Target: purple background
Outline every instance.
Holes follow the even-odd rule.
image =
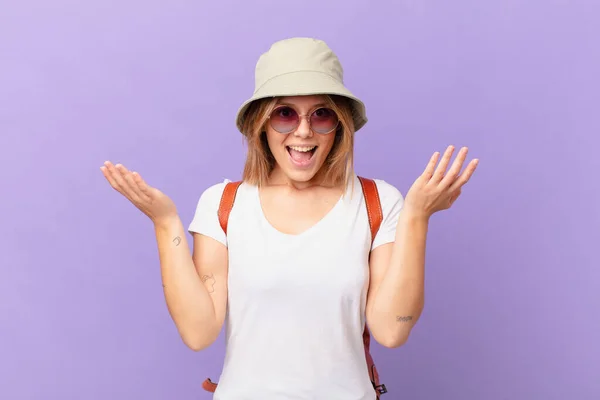
[[[1,157],[0,398],[8,400],[209,399],[199,386],[206,376],[218,379],[224,352],[222,340],[199,354],[182,345],[163,300],[154,234],[149,220],[108,186],[98,167],[107,159],[127,164],[174,199],[187,226],[202,190],[224,178],[239,179],[245,150],[233,122],[238,105],[252,92],[254,63],[273,41],[292,36],[313,36],[326,40],[343,61],[348,86],[367,103],[370,121],[357,138],[357,171],[365,176],[383,178],[405,193],[432,153],[450,144],[470,146],[472,156],[482,159],[478,170],[454,208],[433,218],[428,249],[426,310],[407,345],[391,351],[374,344],[374,356],[390,392],[383,399],[501,400],[600,399],[599,183],[600,69],[600,7],[598,1],[500,0],[306,1],[302,2],[248,1],[45,1],[3,0],[0,5],[0,144]]]

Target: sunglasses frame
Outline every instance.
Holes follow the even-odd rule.
[[[303,117],[307,120],[310,129],[313,133],[325,135],[330,134],[336,130],[337,130],[340,124],[340,120],[338,114],[331,108],[320,105],[314,108],[307,114],[302,114],[298,112],[295,107],[286,104],[282,104],[275,107],[271,112],[267,118],[272,129],[281,134],[287,135],[293,132],[300,126],[301,120]],[[289,108],[293,110],[298,115],[297,123],[290,131],[286,132],[281,132],[273,127],[271,117],[275,112],[282,108]],[[324,133],[315,131],[312,126],[311,119],[313,113],[321,109],[325,109],[331,111],[336,117],[337,122],[334,127],[330,130]]]

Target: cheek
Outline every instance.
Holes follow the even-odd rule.
[[[267,142],[269,149],[274,157],[279,162],[283,161],[283,157],[287,155],[287,151],[285,149],[285,144],[286,136],[278,133],[279,132],[271,131],[267,130],[266,135]]]
[[[335,142],[335,133],[331,133],[333,134],[321,136],[319,143],[320,147],[327,150],[326,153],[328,154],[333,146]]]
[[[271,130],[267,130],[266,134],[267,142],[272,152],[275,152],[279,150],[283,147],[283,142],[285,138],[284,136],[278,133]]]

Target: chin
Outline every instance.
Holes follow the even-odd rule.
[[[318,176],[321,169],[323,165],[316,165],[312,168],[297,168],[296,166],[286,163],[280,170],[288,181],[300,184],[310,184]]]

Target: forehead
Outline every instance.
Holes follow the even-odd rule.
[[[300,108],[309,108],[313,107],[317,105],[321,105],[325,104],[325,99],[323,96],[313,95],[309,95],[305,96],[293,96],[283,97],[279,99],[278,104],[282,104],[291,105]]]

